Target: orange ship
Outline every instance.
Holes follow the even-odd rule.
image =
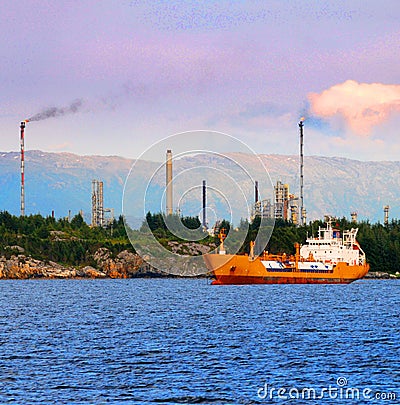
[[[260,256],[254,257],[254,242],[251,243],[249,255],[227,255],[224,248],[224,235],[220,233],[220,243],[219,254],[208,254],[203,257],[208,269],[213,275],[215,279],[212,284],[311,284],[350,283],[365,276],[369,269],[364,253],[356,239],[357,229],[352,229],[348,231],[344,231],[342,237],[339,230],[332,228],[331,221],[327,221],[327,228],[319,228],[318,237],[314,238],[307,238],[306,244],[300,247],[299,243],[295,244],[296,252],[294,256],[280,255],[272,255],[265,252]]]

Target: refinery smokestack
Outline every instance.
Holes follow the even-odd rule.
[[[206,182],[207,181],[203,180],[202,187],[202,194],[203,216],[203,223],[202,223],[204,228],[207,228],[206,215]]]
[[[173,198],[172,177],[172,152],[171,150],[167,150],[166,157],[166,215],[172,215],[173,213]]]
[[[20,165],[21,173],[21,200],[20,205],[21,203],[20,210],[21,216],[25,216],[25,191],[24,187],[25,183],[24,172],[24,139],[25,121],[22,121],[20,125],[20,147],[21,167]]]
[[[255,204],[257,204],[259,200],[259,196],[258,181],[255,181]]]
[[[303,160],[303,136],[304,118],[301,118],[299,124],[298,123],[300,130],[300,206],[301,224],[304,225],[306,224],[306,219],[305,214],[306,212],[304,207],[303,186],[303,169],[304,165]]]
[[[387,206],[384,206],[384,224],[387,225],[388,225],[389,221],[389,207],[390,209],[389,205],[385,205]]]

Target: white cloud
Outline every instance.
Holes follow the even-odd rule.
[[[347,80],[346,82],[335,85],[320,93],[310,93],[308,96],[311,106],[311,110],[312,114],[329,120],[333,118],[342,117],[351,131],[359,135],[369,135],[374,127],[386,121],[395,113],[400,113],[400,85],[390,85],[379,83],[361,83],[351,80]]]

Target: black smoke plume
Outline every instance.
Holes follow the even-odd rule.
[[[63,116],[69,114],[73,114],[79,112],[82,108],[84,104],[82,98],[74,101],[69,105],[65,107],[52,107],[38,113],[28,119],[28,121],[39,121],[44,120],[50,118]]]

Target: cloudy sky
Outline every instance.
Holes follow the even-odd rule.
[[[298,153],[298,118],[305,116],[305,152],[314,155],[341,156],[364,160],[400,160],[400,2],[396,0],[341,0],[325,2],[318,0],[215,1],[47,0],[2,0],[0,4],[1,56],[0,151],[10,151],[19,149],[19,121],[31,117],[38,120],[27,124],[25,148],[88,154],[115,155],[137,157],[154,142],[177,132],[200,129],[222,131],[238,138],[260,153]],[[45,119],[47,108],[53,117]]]

